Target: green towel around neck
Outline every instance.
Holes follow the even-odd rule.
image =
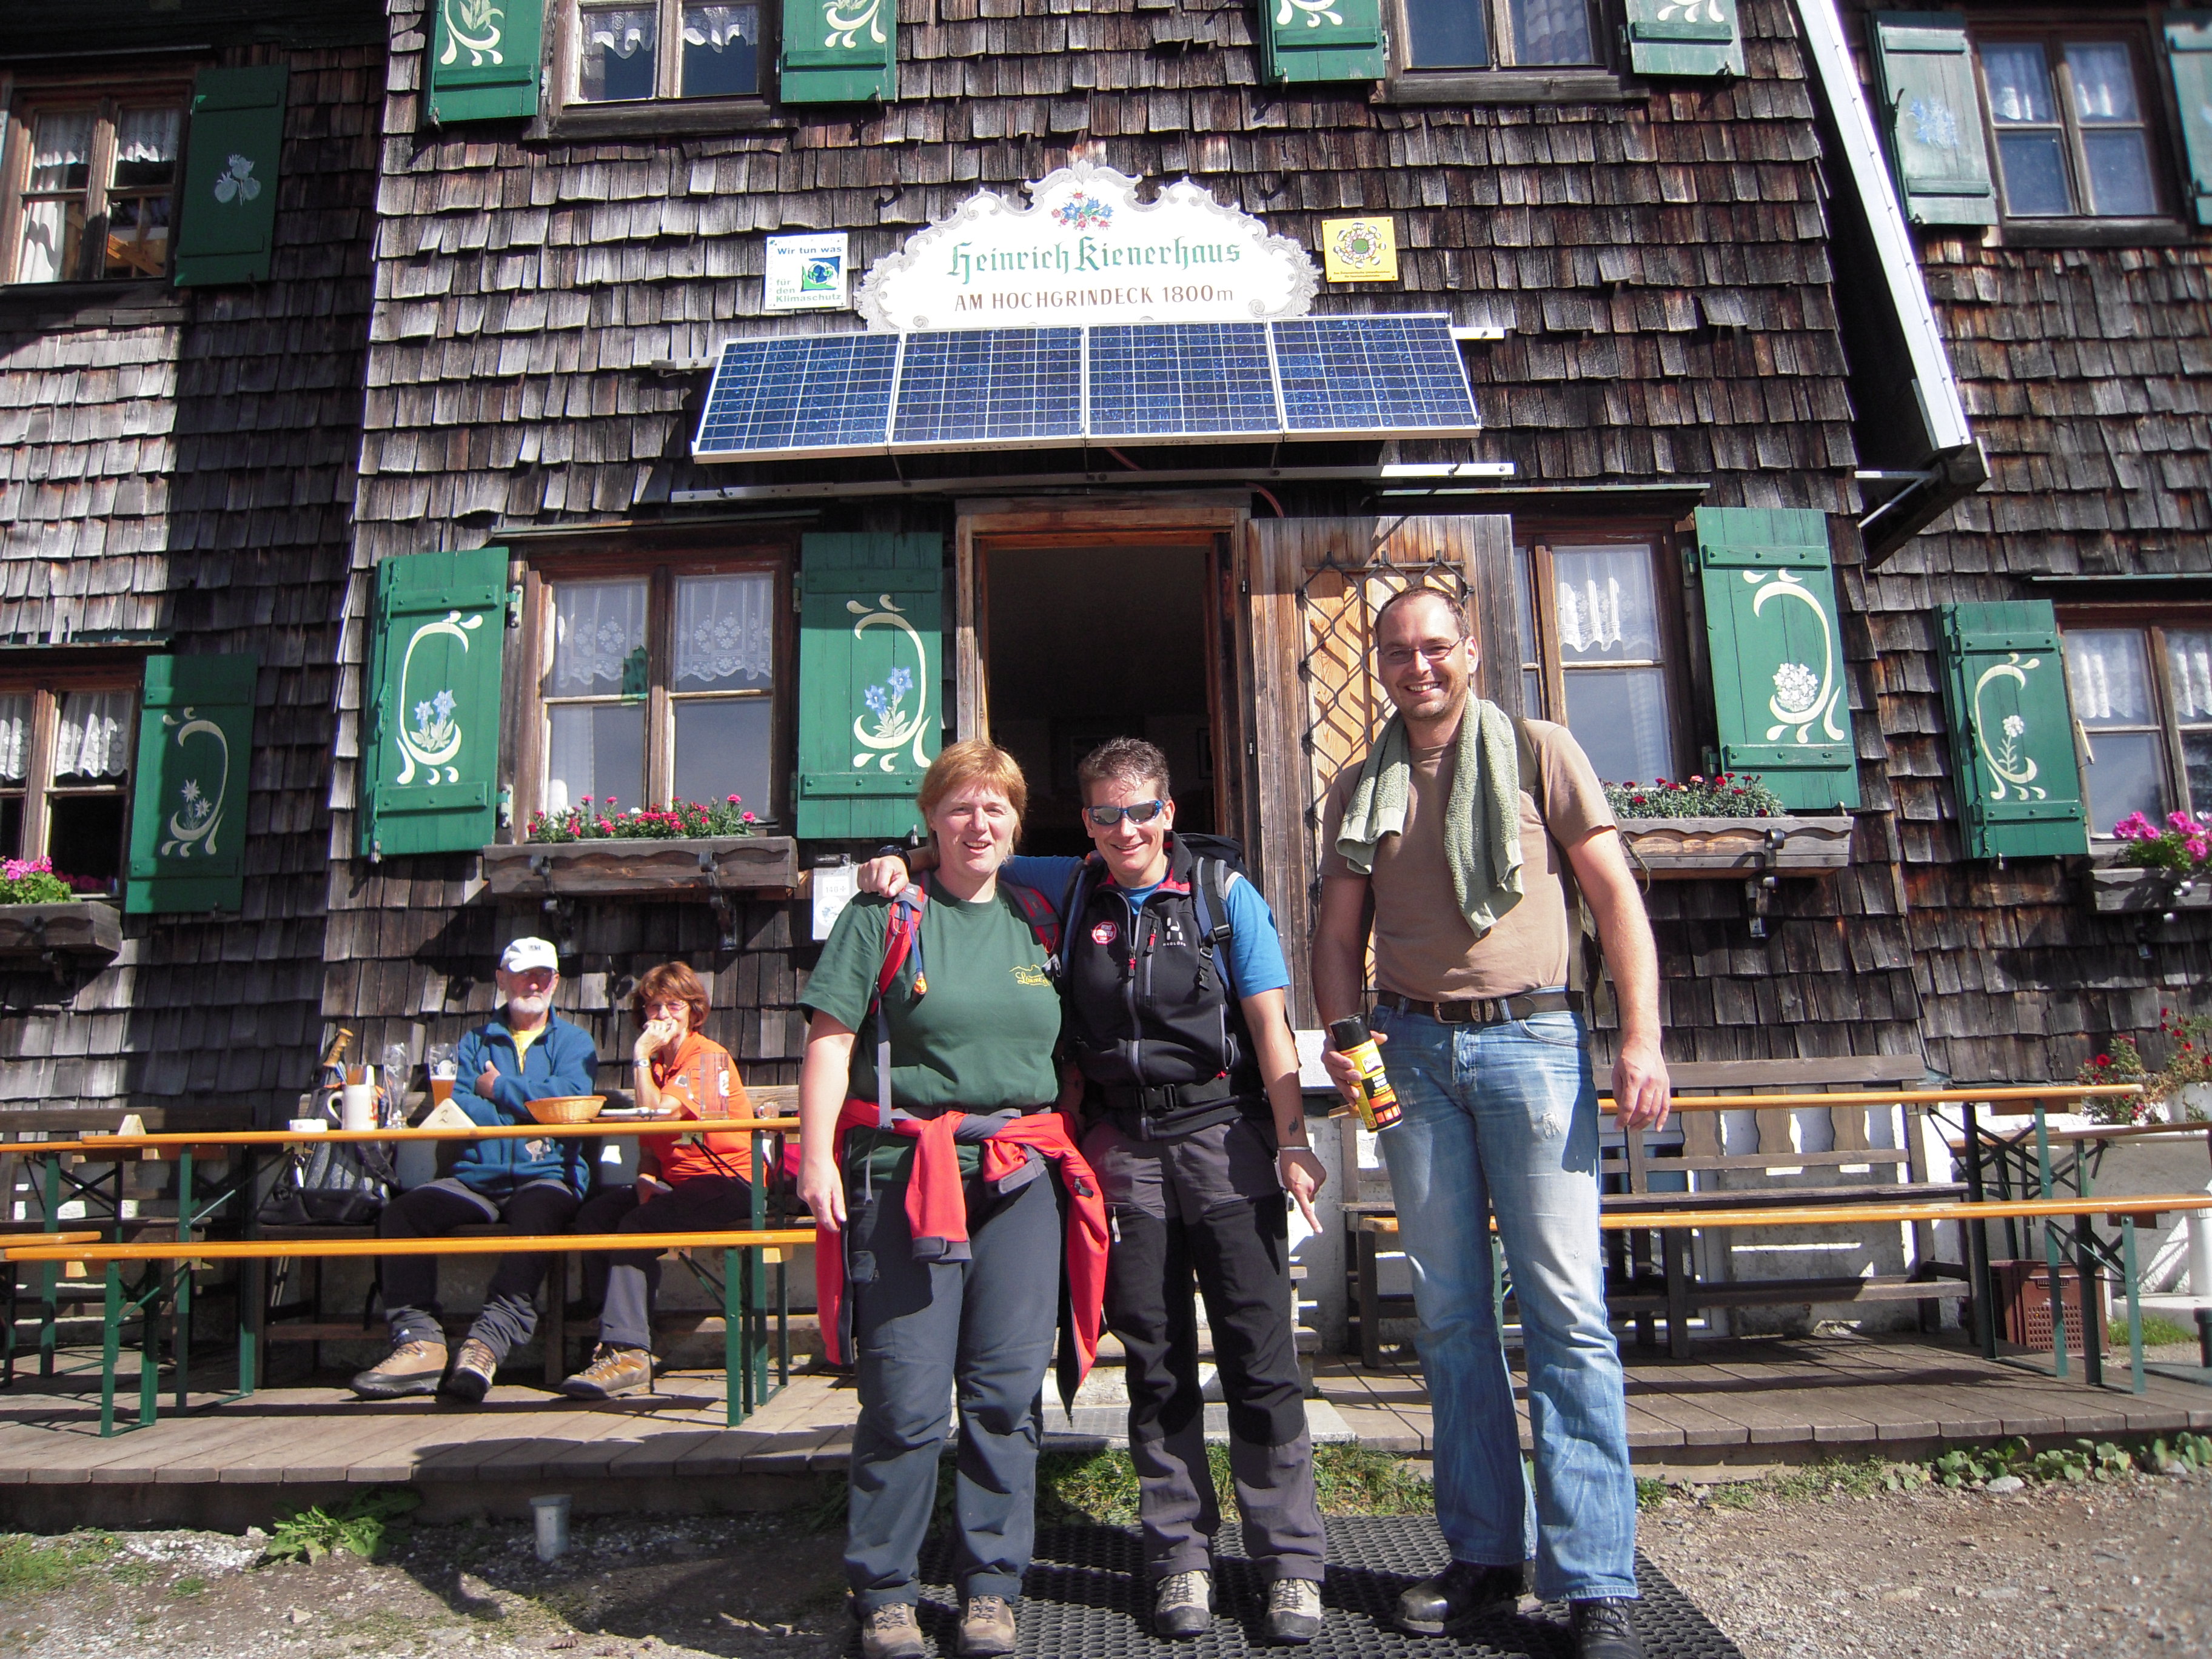
[[[1462,914],[1479,939],[1522,898],[1519,762],[1513,720],[1495,704],[1473,699],[1458,730],[1454,775],[1445,809],[1444,842],[1454,890]],[[1334,849],[1359,873],[1371,874],[1376,848],[1384,836],[1403,833],[1411,788],[1411,750],[1403,720],[1395,712],[1364,763],[1344,813]]]

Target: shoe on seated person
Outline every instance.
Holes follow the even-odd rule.
[[[1015,1653],[1018,1646],[1018,1628],[1013,1609],[1003,1596],[982,1595],[967,1598],[957,1639],[957,1653],[963,1659],[1002,1659]]]
[[[1572,1601],[1570,1605],[1571,1625],[1575,1638],[1577,1659],[1644,1659],[1644,1650],[1631,1620],[1635,1601],[1626,1598],[1595,1598]]]
[[[1152,1620],[1155,1635],[1178,1638],[1199,1636],[1211,1627],[1213,1617],[1211,1573],[1204,1571],[1189,1571],[1171,1574],[1162,1579],[1156,1588]]]
[[[1309,1644],[1321,1631],[1323,1618],[1319,1584],[1309,1579],[1288,1577],[1277,1580],[1271,1587],[1266,1626],[1269,1641],[1287,1645]]]
[[[1487,1565],[1454,1560],[1443,1571],[1408,1589],[1397,1599],[1396,1615],[1399,1628],[1414,1634],[1439,1634],[1484,1612],[1516,1603],[1523,1588],[1523,1569],[1520,1566]]]
[[[380,1400],[434,1393],[447,1369],[447,1351],[444,1343],[410,1339],[397,1341],[390,1352],[374,1365],[356,1374],[349,1383],[356,1395],[366,1399]]]
[[[586,1367],[566,1378],[560,1385],[561,1391],[570,1397],[589,1400],[610,1399],[641,1390],[650,1391],[654,1376],[650,1350],[602,1343],[598,1346]]]
[[[499,1359],[489,1345],[472,1335],[463,1340],[441,1391],[467,1404],[481,1403],[493,1384]]]
[[[859,1616],[863,1659],[926,1659],[927,1650],[920,1631],[914,1606],[906,1602],[893,1602]]]

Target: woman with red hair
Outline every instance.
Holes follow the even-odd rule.
[[[749,1134],[722,1133],[689,1139],[675,1133],[641,1137],[639,1172],[633,1187],[603,1189],[581,1206],[573,1226],[577,1232],[671,1232],[742,1228],[750,1225],[752,1166]],[[634,1087],[638,1105],[649,1111],[706,1121],[754,1115],[730,1053],[700,1032],[708,1011],[708,991],[690,967],[673,961],[651,969],[639,981],[631,1006],[642,1027],[634,1046]],[[652,1310],[660,1274],[658,1251],[611,1255],[598,1345],[590,1364],[562,1382],[562,1392],[578,1399],[605,1399],[650,1388],[653,1380]]]

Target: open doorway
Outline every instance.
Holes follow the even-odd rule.
[[[1041,854],[1080,854],[1091,846],[1080,823],[1075,767],[1092,748],[1115,736],[1139,736],[1163,750],[1170,768],[1179,827],[1198,833],[1217,830],[1214,725],[1206,647],[1211,547],[1199,545],[992,548],[981,553],[987,704],[991,736],[1021,763],[1031,791],[1023,850]]]

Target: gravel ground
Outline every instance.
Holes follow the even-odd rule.
[[[579,1520],[568,1556],[538,1565],[526,1524],[417,1527],[374,1565],[343,1553],[312,1565],[255,1565],[263,1540],[195,1532],[98,1534],[0,1545],[0,1659],[406,1659],[558,1654],[597,1659],[831,1659],[846,1636],[836,1535],[812,1532],[799,1516]],[[2055,1659],[2056,1656],[2212,1655],[2212,1474],[2035,1485],[2002,1498],[1977,1491],[1808,1492],[1812,1480],[1678,1492],[1643,1513],[1641,1539],[1647,1552],[1753,1659]]]
[[[2212,1655],[2212,1477],[2198,1474],[2031,1486],[2007,1496],[1940,1488],[1784,1499],[1762,1492],[1674,1496],[1641,1516],[1644,1549],[1752,1659],[2051,1659],[2056,1656]]]

